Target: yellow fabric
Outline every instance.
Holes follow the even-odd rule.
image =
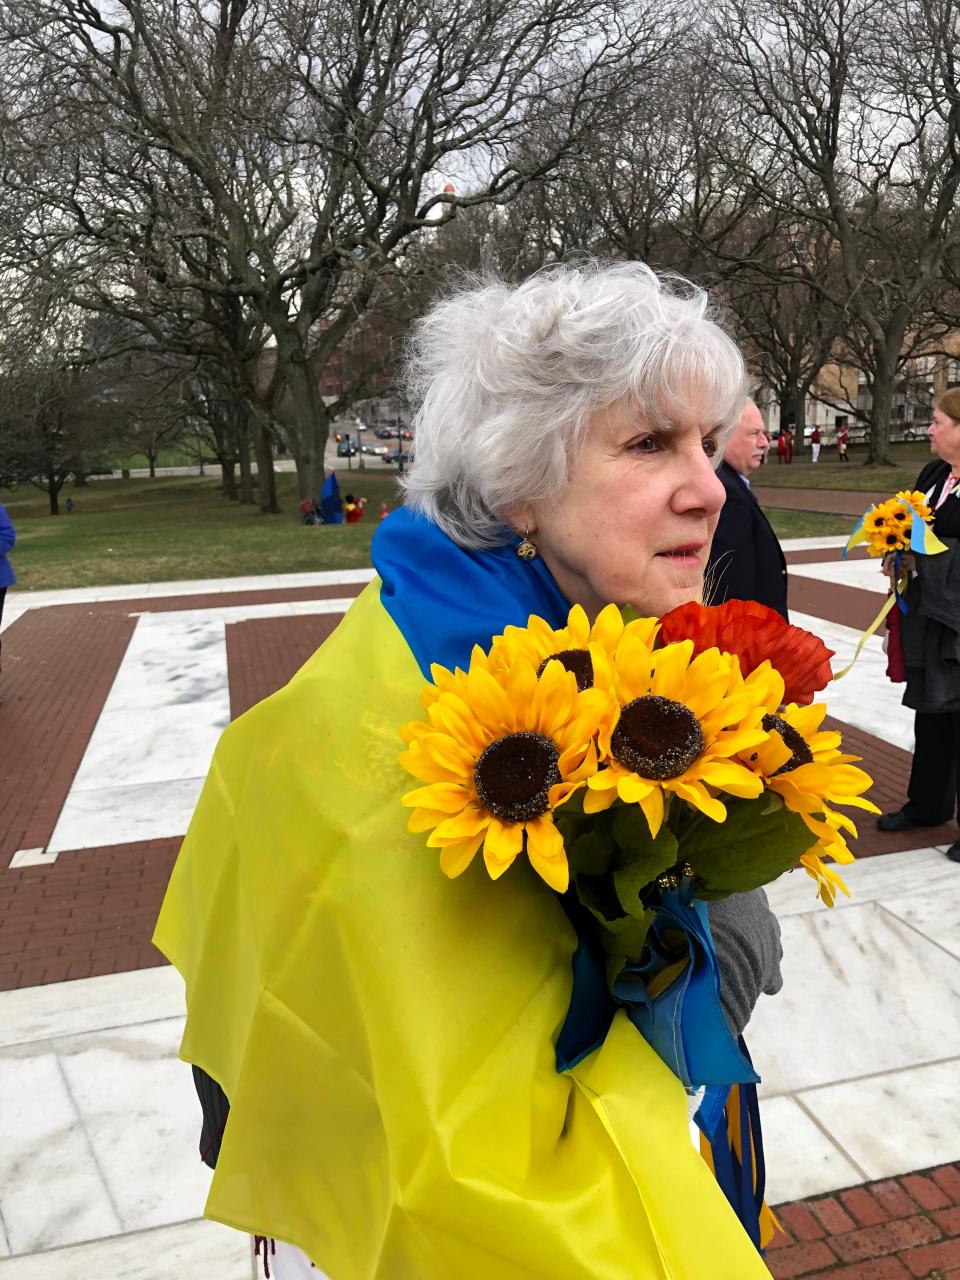
[[[422,836],[407,834],[398,796],[409,785],[398,766],[397,726],[417,715],[422,678],[400,634],[381,607],[376,581],[364,592],[339,628],[285,689],[251,710],[225,732],[169,888],[154,939],[187,979],[188,1018],[180,1055],[219,1080],[233,1104],[205,1214],[230,1225],[297,1244],[334,1280],[758,1280],[769,1275],[689,1139],[685,1096],[679,1083],[620,1014],[602,1048],[568,1076],[555,1072],[554,1042],[569,1000],[574,935],[557,900],[525,865],[492,883],[478,863],[456,881],[445,878]]]

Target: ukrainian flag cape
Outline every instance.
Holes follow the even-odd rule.
[[[188,1013],[180,1057],[201,1067],[223,1087],[232,1105],[205,1213],[232,1227],[296,1244],[333,1280],[757,1280],[768,1272],[690,1140],[683,1087],[620,1012],[600,1049],[564,1075],[555,1068],[555,1039],[568,1009],[576,936],[556,896],[520,863],[494,884],[478,862],[457,880],[447,880],[422,835],[410,835],[398,798],[411,784],[397,765],[399,725],[417,716],[427,660],[465,664],[471,647],[535,611],[562,623],[567,605],[540,562],[524,566],[509,549],[474,554],[459,550],[431,525],[398,511],[385,522],[375,542],[375,578],[331,637],[286,687],[232,724],[223,735],[169,887],[154,940],[185,977]]]

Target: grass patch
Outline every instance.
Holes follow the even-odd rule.
[[[271,517],[223,498],[215,477],[192,477],[93,481],[87,486],[66,490],[76,503],[72,516],[49,517],[44,494],[23,487],[1,498],[17,530],[17,544],[11,556],[20,589],[33,590],[190,579],[214,578],[366,567],[370,562],[370,541],[378,523],[377,513],[381,500],[397,506],[396,472],[386,468],[341,474],[341,493],[350,491],[369,498],[367,515],[356,526],[304,527],[299,522],[295,476],[283,473],[276,477],[283,514]]]
[[[853,530],[854,518],[847,516],[772,508],[765,506],[764,511],[778,537],[782,539],[805,537],[822,537],[842,534],[847,535]]]
[[[751,481],[755,486],[854,491],[881,491],[889,493],[912,487],[920,470],[933,458],[928,444],[922,441],[891,445],[890,455],[893,465],[884,467],[865,466],[867,452],[864,446],[850,447],[850,463],[841,464],[837,461],[835,449],[825,449],[816,465],[812,465],[808,449],[796,456],[790,466],[777,463],[774,443],[767,464],[752,474]]]

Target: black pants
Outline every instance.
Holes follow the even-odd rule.
[[[939,825],[952,819],[957,810],[960,785],[960,712],[930,713],[917,711],[915,715],[915,749],[909,782],[907,812],[921,825]]]

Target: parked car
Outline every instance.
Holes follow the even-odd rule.
[[[376,437],[380,439],[386,440],[398,438],[400,433],[398,428],[390,426],[381,426],[375,430]]]
[[[337,443],[337,457],[352,457],[356,455],[360,452],[360,447],[357,443],[350,439],[343,439]]]
[[[387,453],[383,461],[389,464],[406,466],[410,464],[413,460],[414,455],[412,450],[408,449],[400,449]]]

